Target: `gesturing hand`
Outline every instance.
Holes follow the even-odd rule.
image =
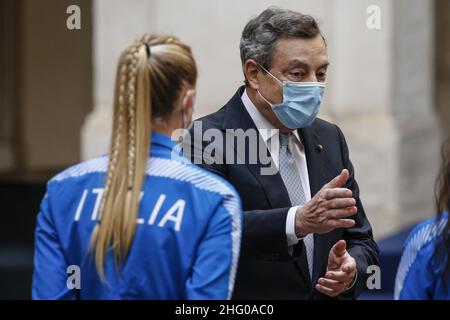
[[[346,244],[345,240],[339,240],[332,248],[329,254],[327,270],[325,276],[318,279],[318,283],[316,285],[316,290],[330,297],[334,297],[345,291],[353,281],[356,274],[356,262],[354,258],[350,256],[346,249]]]
[[[298,207],[295,220],[295,226],[297,237],[301,238],[310,233],[314,233],[323,234],[337,228],[349,228],[354,226],[355,222],[353,219],[345,219],[357,213],[356,201],[352,196],[352,191],[346,188],[342,188],[348,180],[349,176],[348,170],[344,169],[340,174],[328,183],[308,202],[303,205]]]

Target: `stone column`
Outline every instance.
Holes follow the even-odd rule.
[[[155,1],[145,0],[124,1],[120,0],[93,0],[93,48],[94,106],[93,110],[86,119],[81,132],[81,153],[84,160],[104,153],[108,150],[111,128],[114,85],[117,64],[121,51],[135,39],[139,37],[144,33],[153,31],[153,13],[155,9]]]
[[[331,2],[329,11],[331,26],[328,34],[332,67],[327,95],[326,116],[341,126],[347,138],[352,159],[356,169],[356,176],[361,188],[361,197],[377,236],[385,235],[404,225],[433,214],[433,187],[439,163],[439,128],[434,112],[434,80],[433,1],[382,1],[339,0]],[[381,29],[368,29],[366,23],[369,16],[365,11],[369,5],[379,6],[381,15]]]
[[[436,50],[435,54],[436,60],[435,76],[436,84],[436,103],[440,116],[441,122],[445,130],[446,136],[448,139],[450,136],[450,38],[448,34],[450,27],[450,1],[446,0],[436,0],[435,16],[435,28]]]
[[[8,171],[14,169],[15,152],[14,143],[16,138],[13,125],[17,117],[17,108],[13,107],[17,105],[17,64],[18,39],[17,24],[18,8],[16,2],[0,0],[0,24],[3,28],[0,28],[0,172]]]

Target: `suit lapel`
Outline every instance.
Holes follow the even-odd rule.
[[[270,166],[267,164],[262,164],[260,161],[258,152],[258,161],[255,163],[249,163],[249,161],[245,161],[245,165],[259,182],[264,190],[266,197],[272,208],[280,208],[292,206],[289,197],[289,196],[282,179],[278,171],[278,169],[274,175],[265,175],[261,174],[261,169]],[[241,96],[245,87],[241,87],[233,97],[226,105],[226,114],[223,129],[243,129],[244,131],[251,129],[258,131],[252,119],[242,102]],[[266,152],[270,155],[269,151],[262,140],[258,144],[259,146],[263,146],[264,150],[261,152]],[[248,155],[237,155],[235,147],[235,159],[245,156],[248,160]],[[248,144],[245,147],[245,152],[248,153]],[[263,138],[261,137],[258,132],[258,140]],[[272,186],[283,186],[275,188]],[[276,166],[273,163],[271,165]]]
[[[323,171],[325,166],[323,162],[322,152],[320,151],[318,146],[321,144],[312,126],[307,128],[301,129],[298,131],[305,149],[305,154],[307,162],[308,171],[310,188],[312,197],[322,188],[324,179]]]

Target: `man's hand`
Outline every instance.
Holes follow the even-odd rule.
[[[315,288],[318,291],[330,297],[334,297],[345,291],[353,281],[356,274],[356,261],[346,250],[346,244],[345,240],[339,240],[332,248],[329,254],[327,270],[324,279],[323,277],[319,278]]]
[[[305,236],[310,233],[314,233],[323,234],[337,228],[349,228],[354,226],[355,222],[353,219],[345,219],[357,213],[356,201],[352,196],[352,191],[346,188],[342,188],[348,180],[349,176],[348,170],[344,169],[341,174],[322,187],[322,189],[308,202],[298,208],[296,213],[295,222],[296,235],[300,238]]]

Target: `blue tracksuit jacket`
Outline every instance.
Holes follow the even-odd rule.
[[[229,299],[232,293],[240,248],[242,217],[241,202],[234,188],[224,180],[190,163],[174,151],[176,144],[167,136],[153,132],[150,158],[143,187],[135,237],[128,257],[117,273],[111,251],[107,256],[105,266],[107,284],[100,282],[89,248],[91,234],[98,218],[98,210],[103,191],[108,162],[107,155],[71,167],[50,180],[38,215],[35,237],[34,271],[31,297],[38,299]]]

